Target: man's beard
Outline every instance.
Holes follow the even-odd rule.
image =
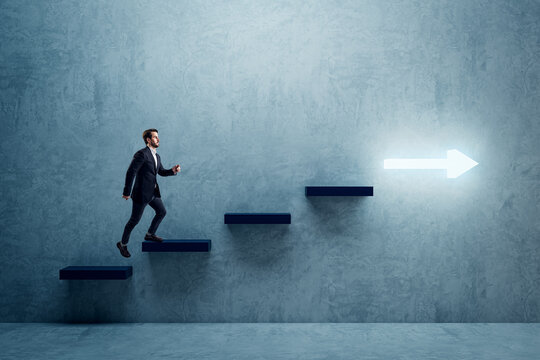
[[[155,148],[159,147],[159,144],[154,142],[151,142],[151,145]]]

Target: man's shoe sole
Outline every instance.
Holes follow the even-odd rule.
[[[119,249],[122,256],[128,258],[131,256],[128,251],[127,255],[128,256],[124,255],[122,247],[120,244],[121,243],[118,243],[116,244],[118,249]]]
[[[164,242],[163,241],[162,239],[160,240],[153,238],[149,238],[145,237],[144,240],[148,241],[152,241],[160,243]]]

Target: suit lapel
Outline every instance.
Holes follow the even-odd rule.
[[[152,152],[148,146],[145,148],[147,149],[147,153],[151,161],[154,165],[153,170],[154,168],[154,174],[158,173],[157,172],[157,165],[155,160],[154,162],[154,158]],[[158,160],[159,162],[159,158],[156,152],[156,157]]]

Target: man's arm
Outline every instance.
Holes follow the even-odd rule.
[[[169,176],[176,175],[176,173],[180,171],[180,166],[178,165],[168,170],[164,169],[160,160],[159,165],[158,174],[161,176]],[[176,168],[176,172],[175,170]]]
[[[144,154],[139,150],[134,156],[130,165],[126,173],[125,186],[123,192],[123,196],[130,196],[133,182],[134,178],[138,171],[144,163]]]

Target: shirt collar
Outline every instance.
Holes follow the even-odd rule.
[[[152,154],[156,155],[157,151],[148,145],[147,146],[150,150],[152,153]]]

